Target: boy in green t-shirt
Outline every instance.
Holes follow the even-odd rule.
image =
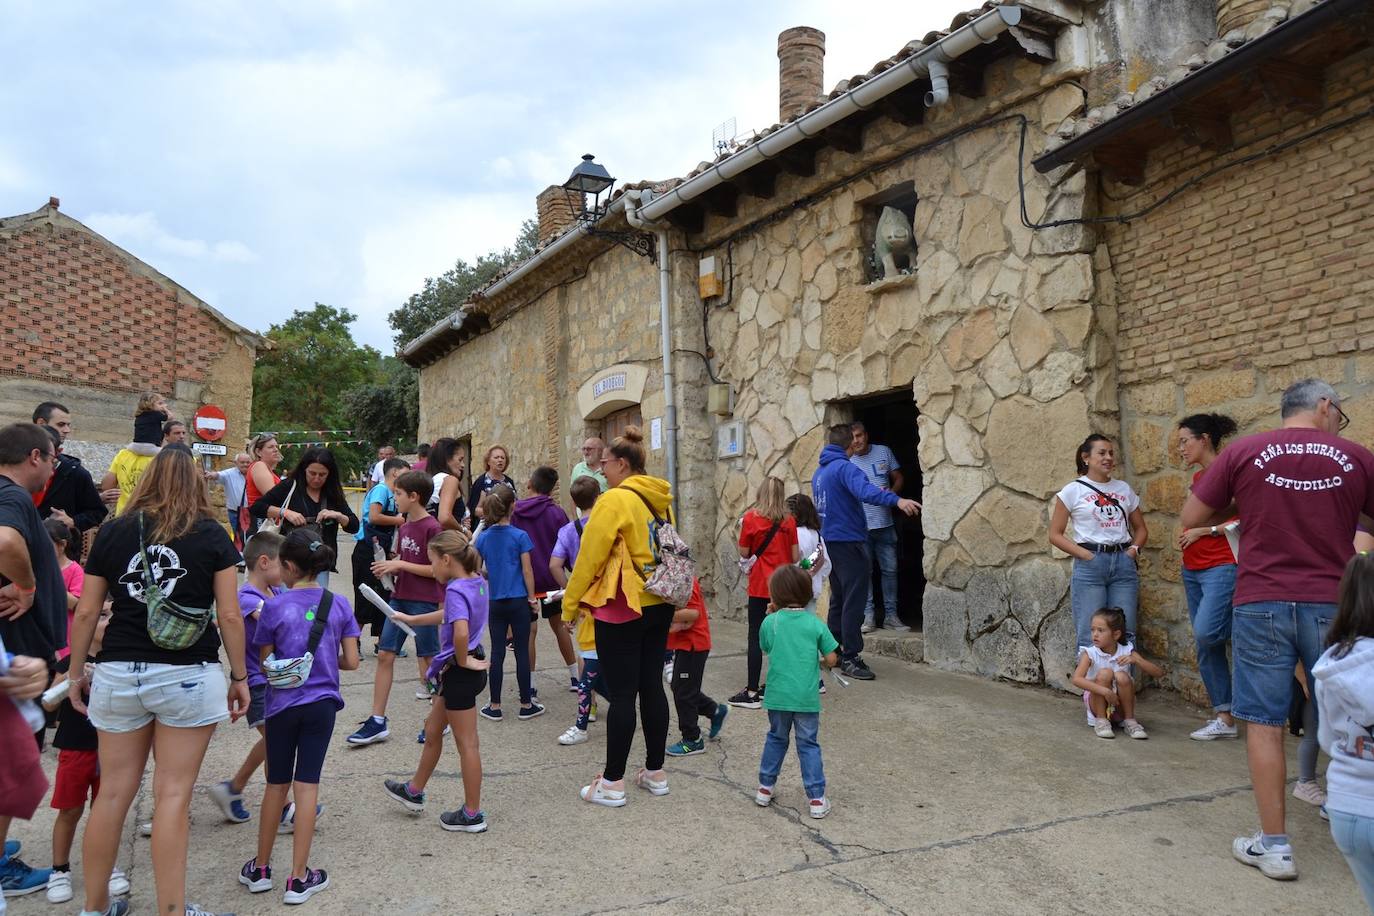
[[[818,737],[820,705],[818,686],[820,662],[831,668],[838,663],[838,642],[818,617],[806,609],[812,598],[811,576],[795,565],[783,565],[769,578],[770,612],[760,628],[760,646],[769,658],[769,681],[763,704],[768,714],[770,726],[760,764],[759,787],[754,801],[761,806],[768,806],[789,744],[789,734],[795,732],[796,745],[811,818],[823,818],[830,810]]]

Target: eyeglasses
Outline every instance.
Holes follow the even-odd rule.
[[[49,463],[55,465],[58,461],[58,453],[54,451],[48,451],[43,453],[42,458]]]
[[[1333,399],[1326,399],[1332,408],[1336,411],[1339,416],[1338,431],[1343,431],[1350,425],[1351,421],[1350,417],[1344,412],[1339,404]]]

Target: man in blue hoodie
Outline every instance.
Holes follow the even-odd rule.
[[[829,629],[841,645],[841,672],[855,679],[872,680],[875,676],[859,655],[863,646],[861,628],[871,572],[871,557],[868,546],[868,530],[863,503],[896,508],[910,516],[922,510],[919,503],[873,485],[861,469],[850,461],[846,450],[852,441],[852,428],[848,423],[830,427],[827,446],[822,450],[812,484],[815,503],[822,522],[821,534],[832,565],[830,606],[828,616]]]

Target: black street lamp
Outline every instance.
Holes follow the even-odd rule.
[[[609,192],[615,181],[604,166],[596,162],[593,154],[585,154],[562,187],[567,195],[570,206],[587,235],[610,240],[654,261],[654,236],[643,232],[610,230],[598,228],[596,224],[608,214],[611,200]],[[605,204],[600,200],[603,193],[607,194]],[[588,195],[591,199],[591,207],[587,205]]]

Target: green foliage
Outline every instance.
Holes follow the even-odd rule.
[[[413,446],[419,418],[419,391],[417,371],[394,357],[383,357],[378,366],[378,374],[374,381],[351,389],[343,395],[344,408],[357,435],[374,443],[392,443],[402,452],[407,452]]]
[[[349,327],[357,318],[350,311],[316,303],[311,310],[297,310],[281,324],[271,326],[265,334],[275,343],[273,349],[261,352],[255,365],[253,410],[254,430],[353,429],[356,433],[339,439],[370,438],[357,433],[358,425],[348,407],[350,391],[384,383],[393,376],[384,371],[382,355],[374,348],[356,344]],[[330,445],[347,481],[369,467],[376,450],[371,443]],[[331,437],[284,436],[282,442],[284,457],[281,470],[291,469],[304,448],[290,445],[291,440],[325,441]],[[411,421],[410,436],[416,427]]]
[[[400,350],[435,324],[453,313],[477,291],[489,283],[506,268],[529,258],[536,250],[538,238],[538,223],[531,218],[523,223],[513,246],[480,255],[472,265],[460,258],[452,269],[436,278],[427,278],[421,291],[412,295],[403,305],[389,314],[388,320],[395,333],[395,346]]]

